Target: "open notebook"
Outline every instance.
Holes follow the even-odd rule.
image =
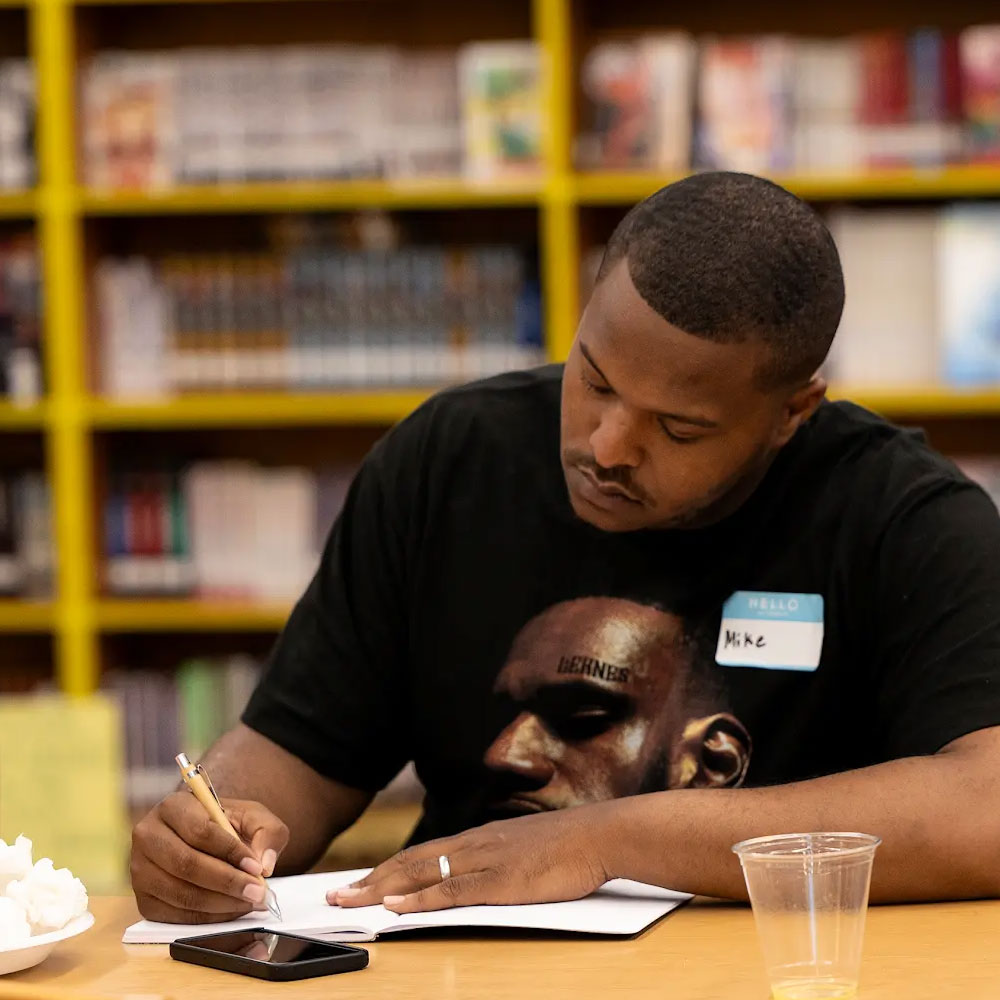
[[[622,936],[635,935],[691,898],[691,896],[628,880],[614,880],[581,901],[509,906],[472,906],[427,913],[398,915],[379,905],[349,909],[328,906],[324,897],[329,888],[344,886],[367,874],[368,869],[330,874],[324,873],[271,879],[270,884],[277,895],[284,919],[280,922],[267,913],[253,913],[233,922],[208,925],[185,925],[140,921],[127,928],[122,941],[127,944],[168,943],[179,937],[253,927],[263,927],[338,941],[369,941],[391,932],[446,927],[493,927]]]

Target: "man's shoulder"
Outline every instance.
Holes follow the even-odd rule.
[[[470,445],[473,437],[520,447],[524,440],[535,440],[549,432],[557,431],[561,388],[562,366],[553,364],[529,370],[510,372],[442,390],[425,402],[399,426],[400,432],[419,436],[437,450]]]
[[[921,429],[899,426],[853,402],[842,400],[823,404],[812,421],[811,434],[812,450],[825,465],[832,479],[840,478],[851,485],[850,494],[863,493],[884,508],[898,509],[920,497],[979,488],[950,460],[932,447]]]
[[[532,369],[509,372],[446,389],[436,394],[424,406],[436,416],[465,417],[491,416],[504,414],[514,417],[525,416],[530,419],[539,412],[556,412],[559,406],[563,365],[551,364]]]
[[[536,454],[550,460],[558,442],[562,365],[548,365],[534,369],[507,373],[449,388],[436,393],[390,431],[369,457],[380,464],[417,469],[424,475],[460,460],[466,464],[476,456],[487,456],[495,464],[502,464],[506,456],[525,457]]]

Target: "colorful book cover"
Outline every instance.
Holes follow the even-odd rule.
[[[778,36],[763,36],[749,39],[709,39],[702,46],[698,90],[699,118],[696,131],[696,162],[702,167],[763,173],[790,169],[793,160],[792,117],[792,48],[789,40]]]
[[[537,174],[541,166],[543,118],[541,53],[536,43],[529,41],[473,43],[462,48],[459,57],[459,74],[462,103],[466,174],[477,180]]]
[[[959,41],[959,56],[961,69],[963,104],[968,133],[968,156],[975,162],[1000,162],[1000,26],[980,26],[967,29],[961,33]]]
[[[943,210],[939,248],[940,284],[939,293],[940,323],[943,337],[944,377],[957,386],[987,385],[1000,383],[1000,207],[988,205],[954,205]]]

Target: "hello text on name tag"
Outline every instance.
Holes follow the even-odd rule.
[[[736,591],[724,603],[716,656],[716,660],[720,665],[815,672],[819,664],[824,634],[824,600],[822,595],[774,592]]]

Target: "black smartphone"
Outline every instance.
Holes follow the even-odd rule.
[[[177,939],[170,944],[169,953],[174,959],[202,966],[273,981],[289,981],[365,969],[370,959],[366,951],[359,948],[262,928],[254,928],[240,931],[207,934]]]

